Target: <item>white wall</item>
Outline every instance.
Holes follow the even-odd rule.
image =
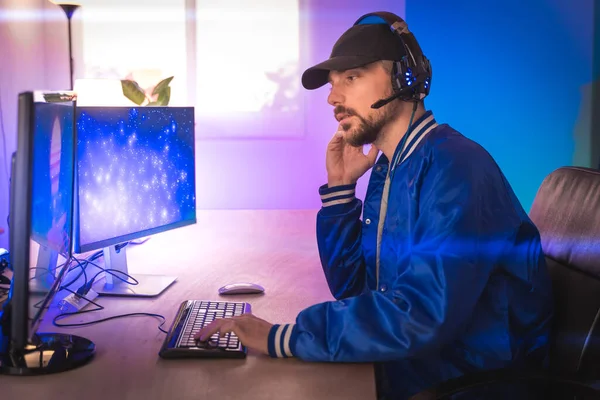
[[[43,89],[52,90],[65,89],[69,87],[67,29],[66,18],[62,10],[47,0],[0,0],[0,97],[2,124],[5,138],[6,148],[3,147],[0,139],[0,227],[7,229],[9,181],[4,166],[9,167],[10,156],[16,147],[17,109],[17,99],[18,93],[29,90],[38,90]],[[0,247],[8,248],[8,234],[0,235]]]

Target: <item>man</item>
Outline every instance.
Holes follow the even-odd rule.
[[[394,62],[406,55],[401,41],[385,24],[354,25],[335,44],[331,59],[305,71],[302,84],[310,90],[330,83],[329,103],[340,126],[328,145],[326,156],[328,183],[319,189],[323,204],[317,218],[317,239],[324,272],[335,301],[315,305],[300,312],[294,324],[274,325],[250,315],[216,321],[196,334],[203,341],[216,332],[235,332],[244,344],[275,357],[298,357],[306,361],[375,362],[378,392],[382,398],[404,399],[453,377],[480,370],[509,366],[542,365],[546,356],[551,310],[551,289],[537,229],[526,214],[493,158],[481,147],[447,125],[437,123],[422,101],[410,102],[398,98],[375,110],[371,105],[393,95],[390,75]],[[373,168],[364,204],[354,196],[356,182],[368,169]],[[365,156],[364,144],[373,144]]]

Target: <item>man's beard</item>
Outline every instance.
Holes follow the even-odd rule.
[[[342,106],[337,106],[334,111],[334,115],[345,114],[356,117],[359,121],[358,126],[349,132],[353,124],[347,123],[342,124],[342,128],[347,132],[346,141],[350,146],[358,147],[375,142],[379,137],[384,126],[394,118],[398,114],[400,105],[398,101],[394,101],[378,110],[381,110],[365,118],[359,115],[354,110],[346,108]]]

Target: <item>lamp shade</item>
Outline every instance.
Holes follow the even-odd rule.
[[[75,1],[67,1],[53,0],[49,0],[50,2],[55,4],[58,5],[66,5],[81,6],[81,2]]]

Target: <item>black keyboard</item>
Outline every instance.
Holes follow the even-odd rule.
[[[236,335],[228,332],[222,339],[216,333],[207,342],[197,342],[194,338],[194,334],[201,328],[218,318],[237,316],[251,312],[250,304],[239,302],[189,300],[182,303],[171,327],[159,352],[160,357],[169,359],[176,358],[196,358],[200,357],[227,358],[245,358],[248,350],[241,343]]]

